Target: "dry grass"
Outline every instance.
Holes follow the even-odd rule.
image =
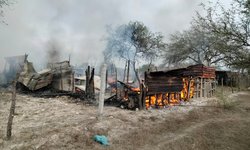
[[[206,107],[198,108],[194,109],[185,115],[181,118],[177,117],[171,117],[161,123],[153,124],[150,128],[144,127],[125,136],[111,147],[110,149],[115,149],[119,146],[119,149],[173,149],[177,150],[188,149],[209,149],[213,150],[216,149],[220,150],[227,149],[236,149],[247,150],[250,146],[250,115],[249,111],[250,105],[250,101],[247,101],[250,95],[250,92],[249,95],[239,96],[243,98],[242,102],[231,102],[235,109],[226,109],[219,107]],[[242,107],[243,102],[247,103]]]
[[[14,135],[12,141],[4,141],[0,142],[0,149],[59,149],[109,149],[113,150],[120,149],[152,149],[157,150],[174,149],[178,150],[187,149],[248,149],[250,146],[250,103],[249,99],[250,93],[241,93],[234,96],[229,96],[234,107],[231,109],[224,109],[223,107],[209,106],[195,106],[191,105],[186,107],[173,107],[163,110],[133,111],[123,110],[116,108],[105,108],[106,113],[102,121],[95,119],[95,108],[93,107],[72,103],[67,100],[53,99],[35,99],[28,97],[18,95],[17,108],[17,114],[14,119],[15,120],[14,129]],[[5,136],[6,117],[8,112],[10,94],[3,94],[0,103],[0,126],[0,140]],[[92,138],[96,134],[102,134],[108,136],[111,145],[106,147],[94,142]]]

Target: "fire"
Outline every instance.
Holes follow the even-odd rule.
[[[145,98],[145,104],[147,109],[150,107],[162,108],[169,105],[174,105],[178,104],[182,101],[187,101],[191,98],[193,97],[194,93],[195,86],[194,79],[187,78],[183,78],[182,81],[182,89],[180,92],[176,92],[162,93],[151,95],[147,95]],[[139,87],[128,87],[130,88],[125,88],[124,92],[117,92],[121,94],[117,94],[124,100],[122,101],[129,101],[129,94],[131,91],[138,94],[138,96],[141,92]],[[111,90],[114,91],[115,91],[115,89]]]
[[[160,107],[160,108],[165,106],[166,105],[172,105],[179,104],[181,100],[182,101],[186,101],[193,97],[194,93],[194,81],[193,79],[183,78],[183,90],[181,92],[177,93],[171,93],[157,94],[149,96],[146,97],[146,108],[149,108],[151,106]]]
[[[193,97],[194,95],[194,90],[195,88],[194,81],[192,78],[189,83],[189,80],[187,78],[183,78],[183,90],[181,92],[181,99],[186,101],[187,100]],[[190,86],[189,84],[190,82]]]

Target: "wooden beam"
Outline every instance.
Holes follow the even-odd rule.
[[[203,78],[200,78],[200,97],[203,97]]]
[[[11,104],[9,116],[7,126],[7,140],[10,140],[12,135],[12,125],[15,112],[16,100],[16,85],[17,81],[15,81],[17,80],[13,81],[12,86],[12,93]]]
[[[101,69],[101,84],[99,96],[99,104],[98,115],[101,116],[102,116],[103,112],[104,103],[105,89],[105,85],[106,71],[106,64],[103,64],[102,68]]]
[[[129,77],[130,65],[130,60],[128,60],[127,75],[127,83],[129,83]]]

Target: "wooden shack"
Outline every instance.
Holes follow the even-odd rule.
[[[215,86],[215,69],[212,67],[208,67],[201,64],[190,66],[186,68],[182,68],[173,70],[163,71],[145,72],[145,81],[142,87],[141,92],[142,102],[142,106],[147,108],[152,107],[163,107],[167,105],[171,105],[180,103],[180,101],[186,101],[191,98],[198,97],[210,97],[214,94]]]

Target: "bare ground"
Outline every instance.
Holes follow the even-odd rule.
[[[62,97],[46,99],[42,98],[36,98],[25,95],[17,95],[16,113],[14,118],[13,131],[13,135],[11,141],[5,141],[7,120],[10,104],[10,93],[4,92],[0,93],[0,149],[21,149],[25,150],[32,149],[124,149],[178,149],[246,149],[250,149],[250,92],[248,91],[229,95],[230,105],[228,108],[220,107],[217,103],[218,99],[194,99],[189,103],[158,110],[138,111],[131,111],[113,107],[105,107],[105,111],[104,115],[101,119],[97,119],[97,107],[84,104],[73,100],[67,97]],[[103,146],[93,141],[93,135],[102,134],[107,136],[111,146]]]

